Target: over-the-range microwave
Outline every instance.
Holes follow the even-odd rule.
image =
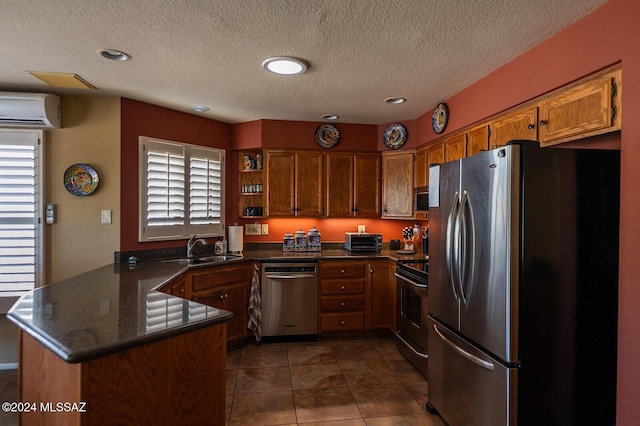
[[[352,252],[380,252],[382,249],[382,234],[367,233],[345,232],[345,242],[344,246],[345,250]]]

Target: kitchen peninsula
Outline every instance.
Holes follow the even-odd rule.
[[[36,424],[60,425],[77,424],[224,424],[225,412],[226,323],[233,315],[229,312],[156,291],[157,287],[181,275],[185,266],[157,262],[141,263],[131,269],[125,263],[108,265],[63,281],[36,289],[19,300],[7,316],[20,327],[20,342],[19,401],[30,404],[29,409],[21,410],[21,425]]]

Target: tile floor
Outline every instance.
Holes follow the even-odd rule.
[[[417,426],[422,425],[443,426],[441,419],[426,412],[427,382],[397,350],[396,343],[390,338],[335,340],[309,342],[252,344],[228,353],[227,366],[227,424],[232,425],[328,425],[345,426],[368,425],[380,426],[395,425]],[[17,401],[17,370],[0,371],[0,400],[5,401]],[[18,425],[17,414],[0,412],[0,425]]]
[[[309,342],[252,344],[230,352],[227,359],[227,424],[232,425],[410,425],[443,425],[441,418],[426,413],[427,382],[397,350],[395,340],[388,338],[335,340]]]

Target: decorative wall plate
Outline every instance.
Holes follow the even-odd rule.
[[[391,149],[398,149],[406,143],[407,139],[407,133],[406,129],[403,125],[399,124],[390,124],[385,130],[383,134],[383,141],[384,145]]]
[[[445,103],[440,103],[435,107],[432,119],[432,125],[433,129],[436,134],[443,132],[447,124],[448,118],[448,109]]]
[[[67,168],[64,174],[64,185],[68,192],[76,196],[87,196],[92,194],[96,189],[99,182],[99,178],[98,174],[94,168],[87,164],[77,163]]]
[[[316,141],[319,146],[328,149],[334,147],[339,141],[339,137],[340,137],[338,129],[334,126],[330,124],[322,124],[316,129],[315,136]]]

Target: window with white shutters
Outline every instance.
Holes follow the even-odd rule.
[[[39,131],[1,130],[0,135],[0,297],[16,297],[40,284],[42,237],[40,218],[42,195],[40,171],[41,167],[41,150],[39,142],[43,133]]]
[[[186,238],[196,234],[200,236],[215,236],[222,235],[224,231],[224,150],[203,147],[144,137],[140,137],[140,224],[139,241],[178,239]]]

